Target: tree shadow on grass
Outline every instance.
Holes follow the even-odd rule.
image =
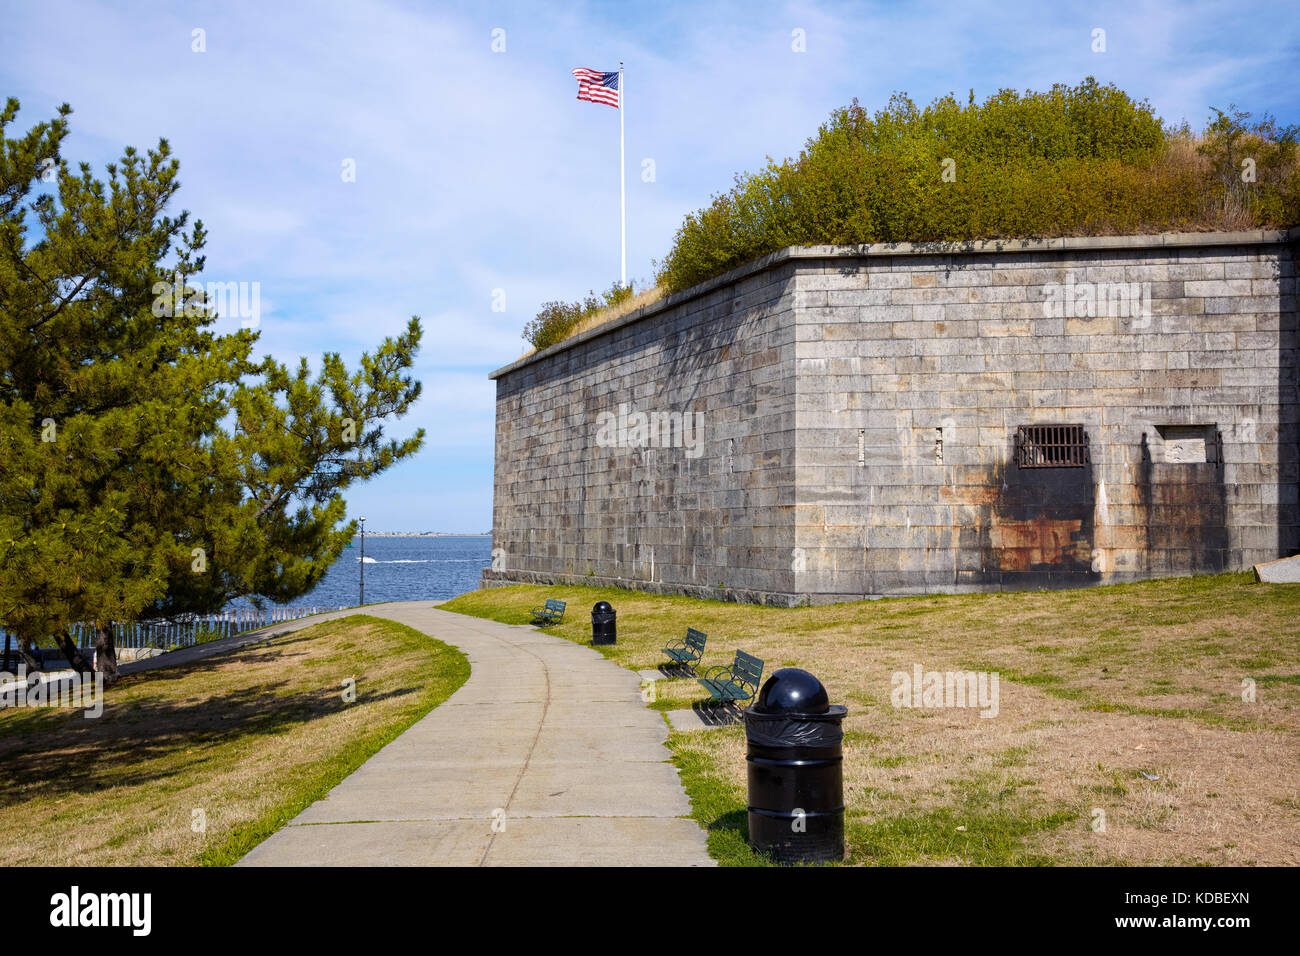
[[[173,681],[241,662],[262,666],[270,662],[285,666],[301,654],[289,652],[284,643],[253,653],[245,651],[198,660],[178,668],[164,668],[127,676],[105,691],[104,713],[98,718],[85,718],[83,709],[51,708],[16,711],[0,722],[0,762],[5,770],[0,786],[0,809],[28,801],[32,784],[39,782],[42,794],[92,793],[112,787],[163,783],[171,777],[183,776],[209,760],[213,749],[241,738],[276,735],[351,708],[421,693],[422,684],[381,691],[357,688],[355,702],[345,702],[339,684],[287,692],[288,679],[263,681],[216,696],[200,699],[155,699],[128,696],[127,692],[161,681]]]
[[[279,636],[272,642],[250,643],[214,654],[173,665],[169,664],[125,674],[109,689],[109,693],[147,681],[173,681],[186,679],[196,674],[211,673],[229,664],[264,665],[271,663],[284,667],[292,666],[293,660],[307,655],[294,645],[311,645],[318,637],[302,636],[295,632]]]

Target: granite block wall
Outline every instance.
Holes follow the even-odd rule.
[[[624,321],[611,330],[496,374],[498,391],[494,499],[494,562],[483,583],[526,581],[616,584],[704,596],[725,592],[739,600],[789,600],[796,583],[789,556],[794,548],[795,412],[794,264],[786,263],[727,282],[657,312],[652,319]]]
[[[790,604],[897,594],[1078,586],[1158,576],[1238,569],[1300,550],[1295,234],[1271,233],[1099,238],[929,246],[790,248],[494,373],[498,387],[493,568],[483,576],[485,585],[518,581],[611,583],[676,593]],[[1080,461],[1035,468],[1030,426],[1081,425]],[[638,428],[636,414],[688,414],[696,427],[675,444],[672,418]]]

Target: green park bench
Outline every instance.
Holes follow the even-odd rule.
[[[552,599],[548,599],[543,606],[534,607],[531,611],[532,623],[548,626],[562,622],[566,607],[566,602]]]
[[[694,674],[694,667],[702,658],[708,635],[694,628],[688,628],[685,637],[671,642],[661,650],[669,657],[671,662],[671,666]]]
[[[705,670],[704,676],[697,679],[708,691],[713,700],[732,706],[753,700],[758,690],[764,666],[764,661],[737,649],[732,665],[719,665]]]

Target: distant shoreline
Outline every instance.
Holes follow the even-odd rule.
[[[439,537],[490,538],[492,533],[455,533],[433,532],[367,532],[366,537]],[[353,537],[360,537],[359,532]]]

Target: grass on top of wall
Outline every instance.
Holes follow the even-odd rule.
[[[902,92],[873,114],[856,101],[833,112],[796,157],[769,161],[761,170],[736,175],[734,185],[685,217],[655,275],[653,297],[681,291],[785,247],[836,244],[955,242],[980,239],[1146,234],[1286,228],[1300,224],[1300,129],[1234,108],[1212,109],[1202,129],[1165,124],[1148,103],[1089,76],[1076,85],[1058,84],[1045,91],[1001,90],[978,103],[972,90],[964,104],[950,93],[921,108]],[[607,295],[604,303],[590,296],[585,304],[548,303],[523,333],[537,350],[615,317],[622,305]]]

